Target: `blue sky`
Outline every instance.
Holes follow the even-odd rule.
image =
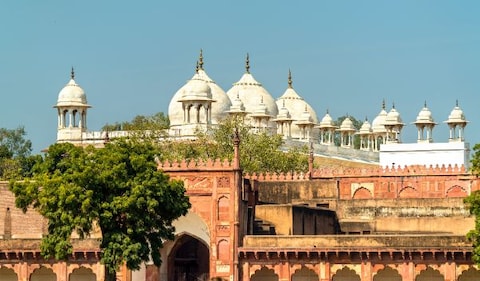
[[[199,50],[203,48],[206,72],[226,91],[242,76],[246,52],[250,54],[251,73],[276,99],[286,90],[288,70],[292,71],[294,88],[316,111],[320,119],[328,109],[333,118],[348,114],[363,121],[366,116],[370,121],[379,113],[384,98],[389,111],[393,103],[407,125],[403,131],[403,142],[416,141],[416,128],[411,124],[426,101],[438,125],[434,132],[435,142],[448,141],[448,130],[444,122],[457,101],[470,122],[466,129],[466,140],[472,144],[480,143],[479,78],[480,56],[480,1],[216,1],[36,1],[32,0],[20,1],[6,0],[0,10],[0,92],[1,98],[0,127],[12,129],[21,126],[25,127],[36,153],[55,141],[57,117],[53,106],[62,87],[68,82],[71,66],[75,68],[76,80],[84,89],[93,108],[88,112],[88,130],[99,130],[104,124],[130,120],[135,116],[166,112],[171,97],[193,74]]]

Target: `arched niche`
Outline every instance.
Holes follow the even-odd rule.
[[[361,281],[360,277],[354,270],[347,267],[343,267],[343,268],[336,271],[332,278],[332,281]]]
[[[18,277],[16,273],[15,273],[13,269],[8,268],[4,267],[0,267],[0,280],[5,281],[18,281]]]
[[[375,275],[373,279],[373,281],[402,281],[402,278],[398,271],[388,266],[383,269],[379,270]]]
[[[263,267],[259,270],[255,271],[255,273],[251,276],[250,281],[278,281],[279,279],[278,275],[275,273],[273,269],[269,269],[265,267]]]
[[[458,280],[459,281],[476,281],[480,280],[480,270],[470,267],[469,269],[464,271],[459,275]]]
[[[204,244],[204,242],[190,235],[184,234],[176,239],[173,247],[168,257],[168,280],[171,281],[183,280],[187,281],[208,280],[209,276],[210,260],[210,252],[208,246]]]
[[[303,267],[299,269],[295,271],[295,272],[292,276],[291,280],[294,281],[318,281],[319,279],[318,275],[312,270],[305,267]]]
[[[367,188],[361,187],[357,189],[356,189],[352,197],[354,199],[371,199],[373,197],[371,192]]]
[[[74,269],[72,273],[70,273],[69,277],[69,281],[96,281],[96,275],[91,271],[93,270],[84,267],[80,267],[75,269]]]
[[[415,281],[444,281],[444,277],[439,271],[434,269],[430,267],[426,268],[428,269],[423,270],[419,273],[415,279]]]
[[[52,269],[48,268],[42,266],[42,267],[39,268],[33,271],[30,277],[30,281],[56,281],[57,279],[56,275]]]
[[[401,198],[416,198],[419,196],[418,192],[414,187],[410,186],[405,186],[407,187],[403,187],[399,192],[399,195],[397,195]]]

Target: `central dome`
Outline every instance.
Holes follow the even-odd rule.
[[[272,117],[272,119],[276,117],[278,113],[278,108],[276,103],[274,99],[262,85],[262,84],[255,80],[255,78],[250,74],[249,69],[249,59],[247,54],[246,67],[246,73],[242,76],[238,82],[234,83],[232,88],[227,91],[227,95],[231,100],[240,99],[244,105],[245,111],[247,114],[247,118],[258,109],[259,104],[263,103],[262,107],[264,106],[266,109],[266,113]],[[269,121],[269,127],[275,127],[274,121]]]

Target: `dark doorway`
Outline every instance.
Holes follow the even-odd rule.
[[[183,235],[178,238],[168,258],[168,281],[204,281],[209,280],[209,250],[207,246],[199,240],[189,235]]]

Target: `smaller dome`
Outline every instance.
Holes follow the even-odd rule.
[[[308,104],[305,104],[305,108],[304,110],[301,114],[297,123],[306,124],[314,123],[312,116],[308,110],[307,105]]]
[[[285,106],[285,102],[283,99],[283,105],[279,110],[279,112],[276,119],[279,120],[287,120],[291,119],[291,116],[289,111]]]
[[[425,102],[424,106],[419,113],[414,124],[435,124],[434,120],[432,116],[432,112],[428,109]]]
[[[356,131],[356,130],[353,123],[351,119],[347,116],[343,121],[340,126],[339,131]]]
[[[59,93],[57,101],[56,107],[63,106],[76,106],[91,107],[87,103],[86,95],[83,89],[75,82],[74,77],[74,71],[72,67],[71,78],[70,80]]]
[[[458,101],[456,105],[453,109],[450,114],[446,123],[451,124],[465,124],[468,122],[465,117],[463,110],[458,106]]]
[[[195,77],[189,81],[188,81],[183,90],[182,98],[178,101],[200,101],[211,100],[212,96],[211,91],[211,89],[207,82],[201,79],[197,76],[193,76]]]
[[[365,120],[361,127],[359,131],[360,134],[365,134],[363,135],[369,134],[373,131],[372,130],[370,123],[369,124],[368,120]]]
[[[230,107],[229,111],[226,112],[234,114],[237,113],[246,113],[244,105],[242,101],[239,97],[239,96],[238,92],[236,98],[232,101],[232,105]]]
[[[391,110],[388,113],[385,119],[385,125],[390,126],[394,126],[403,125],[403,122],[400,116],[400,114],[395,108],[395,106],[393,106]]]
[[[327,112],[323,118],[322,119],[320,123],[319,128],[331,128],[335,127],[335,125],[332,118],[327,111]]]
[[[266,117],[270,116],[269,113],[269,111],[266,105],[263,101],[263,95],[260,99],[260,103],[254,108],[254,111],[251,116],[258,117]]]

